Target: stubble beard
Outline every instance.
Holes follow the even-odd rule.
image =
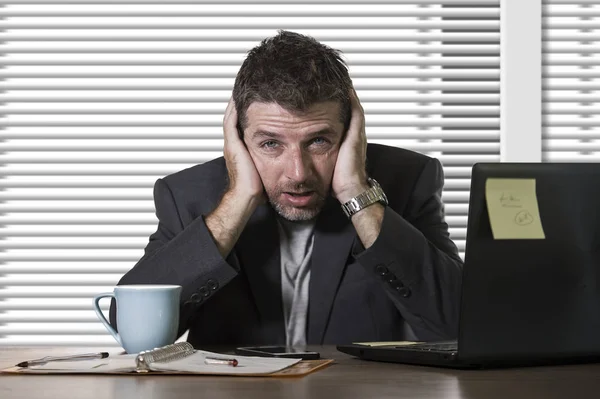
[[[267,192],[267,196],[270,204],[280,217],[293,222],[308,221],[316,218],[324,207],[327,194],[322,192],[313,184],[301,183],[286,187],[278,187],[272,192]],[[309,207],[298,208],[293,206],[283,205],[279,200],[284,192],[298,191],[301,190],[313,191],[317,198],[314,204]]]

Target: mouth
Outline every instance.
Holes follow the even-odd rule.
[[[310,195],[314,192],[312,191],[306,191],[304,192],[285,192],[285,194],[287,194],[295,196],[303,196]]]
[[[312,201],[315,196],[315,191],[305,191],[303,192],[284,192],[283,195],[284,199],[293,206],[299,207],[306,206]]]

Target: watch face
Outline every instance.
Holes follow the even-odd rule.
[[[382,198],[386,205],[388,204],[388,200],[387,197],[383,191],[381,191],[381,194]]]
[[[379,198],[380,202],[382,202],[386,205],[388,204],[388,200],[381,186],[375,179],[371,178],[369,178],[369,182]]]

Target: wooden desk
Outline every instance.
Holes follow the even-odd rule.
[[[252,398],[262,399],[277,398],[295,399],[380,398],[436,398],[535,399],[572,398],[583,399],[600,397],[600,364],[475,371],[464,371],[362,361],[336,351],[334,347],[315,347],[323,356],[336,359],[336,363],[323,370],[301,378],[244,378],[197,376],[168,376],[50,375],[40,376],[0,375],[0,399],[83,398],[95,399],[114,398],[146,398],[151,399],[174,398],[182,399],[227,398],[239,399]],[[99,352],[99,348],[41,348],[0,347],[0,367],[4,368],[26,359],[69,353]]]

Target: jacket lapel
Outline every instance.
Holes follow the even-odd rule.
[[[281,285],[280,252],[278,231],[274,212],[271,207],[265,204],[258,207],[246,226],[238,242],[238,255],[241,261],[242,269],[248,279],[250,288],[256,304],[264,335],[260,338],[272,344],[285,343],[285,337]]]
[[[344,272],[352,245],[356,236],[354,226],[343,213],[338,201],[334,197],[329,197],[328,201],[317,220],[311,264],[311,274],[309,286],[309,316],[307,338],[307,343],[322,344],[325,332],[337,290]]]

